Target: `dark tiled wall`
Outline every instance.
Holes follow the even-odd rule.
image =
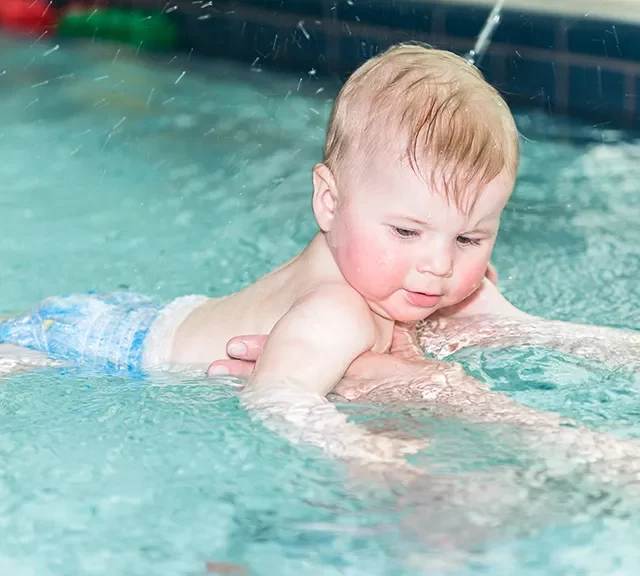
[[[489,8],[449,5],[444,2],[397,0],[203,0],[111,0],[110,4],[160,11],[177,5],[179,9],[169,12],[180,28],[182,48],[207,55],[240,59],[261,67],[283,69],[344,78],[363,61],[395,42],[417,40],[461,53],[469,50],[488,16]],[[502,90],[510,101],[543,107],[552,112],[573,114],[628,127],[637,127],[639,123],[637,96],[640,85],[640,27],[627,24],[506,11],[487,54],[480,66],[488,80]]]

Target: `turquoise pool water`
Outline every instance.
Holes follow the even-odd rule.
[[[433,420],[416,408],[388,410],[364,406],[347,407],[358,419],[381,419],[387,426],[434,438],[433,448],[419,462],[434,470],[428,481],[408,486],[363,475],[307,447],[292,447],[254,423],[238,406],[233,390],[214,383],[170,375],[139,381],[49,369],[0,380],[0,573],[14,576],[96,574],[181,576],[206,573],[206,561],[232,562],[257,575],[407,575],[421,574],[490,575],[637,574],[640,531],[637,498],[631,490],[612,490],[576,473],[556,475],[509,437],[458,422]],[[246,285],[298,251],[315,231],[309,206],[311,165],[318,160],[333,87],[314,77],[278,76],[225,63],[139,56],[108,46],[59,47],[0,38],[0,314],[23,310],[48,295],[77,291],[129,289],[168,299],[191,292],[219,295]],[[640,144],[623,134],[522,113],[517,117],[525,136],[520,182],[506,212],[495,256],[505,294],[529,312],[556,318],[638,329],[640,323],[638,272],[640,265]],[[472,370],[522,402],[559,412],[624,436],[640,436],[640,379],[634,371],[576,360],[551,351],[529,349],[514,351],[467,351],[460,356]]]

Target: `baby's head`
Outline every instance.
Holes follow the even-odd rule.
[[[375,312],[395,320],[408,322],[422,319],[438,309],[458,303],[472,293],[482,281],[498,230],[499,218],[513,188],[519,157],[517,128],[505,102],[474,66],[456,55],[421,45],[398,45],[361,66],[345,84],[335,102],[326,139],[324,163],[314,169],[314,212],[344,278],[364,297]]]

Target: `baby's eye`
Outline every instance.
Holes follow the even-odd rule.
[[[457,242],[462,246],[476,246],[480,245],[481,241],[480,239],[476,239],[463,236],[458,236],[457,238]]]
[[[393,226],[391,228],[395,234],[401,238],[406,239],[416,237],[420,234],[417,231]]]

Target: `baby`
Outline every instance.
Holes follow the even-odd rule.
[[[321,231],[299,255],[240,293],[201,304],[177,328],[169,361],[184,364],[202,363],[226,356],[226,340],[239,333],[267,333],[269,338],[249,386],[256,388],[287,382],[324,396],[336,385],[355,358],[367,351],[388,351],[395,322],[414,323],[441,309],[460,303],[481,286],[498,229],[500,215],[512,191],[518,162],[518,140],[515,124],[503,100],[465,60],[449,53],[411,45],[395,47],[367,63],[354,73],[337,97],[328,130],[324,161],[313,170],[313,210]]]
[[[162,307],[145,297],[133,294],[89,294],[47,299],[30,314],[0,321],[0,342],[35,349],[55,359],[93,364],[107,370],[155,370],[177,365],[205,370],[212,361],[227,358],[226,341],[238,334],[269,334],[267,342],[242,396],[246,404],[300,423],[319,407],[325,430],[329,421],[345,432],[347,423],[330,418],[324,397],[336,386],[354,360],[367,351],[388,352],[396,323],[412,325],[436,312],[465,302],[483,283],[498,230],[500,217],[513,188],[519,160],[518,136],[514,120],[502,98],[467,61],[451,53],[416,44],[398,45],[365,63],[348,80],[337,97],[329,123],[323,163],[314,166],[312,206],[320,231],[299,255],[242,291],[219,299],[188,295]]]

